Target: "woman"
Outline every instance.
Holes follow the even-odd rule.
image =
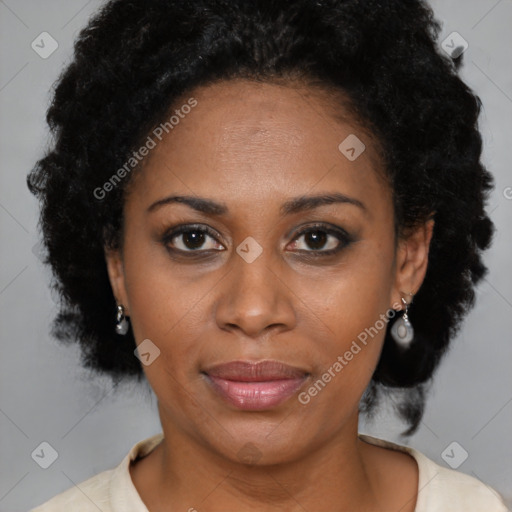
[[[79,341],[86,366],[111,376],[116,385],[126,378],[146,378],[157,396],[162,433],[137,443],[117,467],[99,474],[51,499],[33,511],[299,511],[505,511],[500,495],[475,478],[440,466],[415,449],[358,433],[359,412],[372,413],[378,401],[378,392],[408,391],[396,410],[415,432],[424,409],[424,389],[474,300],[474,287],[487,271],[480,253],[489,246],[495,228],[483,208],[494,178],[480,163],[481,139],[476,125],[481,102],[457,76],[461,57],[452,60],[435,49],[439,26],[424,2],[295,1],[291,2],[203,0],[193,1],[117,1],[108,2],[77,39],[74,59],[60,79],[47,117],[56,137],[52,150],[38,162],[28,179],[30,189],[43,201],[41,221],[49,259],[64,303],[54,326],[57,337]]]

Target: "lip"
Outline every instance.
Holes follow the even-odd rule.
[[[202,372],[213,390],[231,405],[243,410],[263,410],[278,406],[290,398],[303,384],[310,375],[307,371],[275,360],[266,360],[255,362],[238,360],[213,366]]]

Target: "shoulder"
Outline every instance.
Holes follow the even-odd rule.
[[[130,463],[137,458],[143,457],[152,451],[163,439],[163,434],[159,433],[134,444],[128,453],[117,467],[101,472],[55,496],[39,506],[33,508],[28,512],[99,512],[125,512],[127,509],[148,512],[139,496],[130,476],[129,467]]]
[[[441,466],[422,454],[423,460],[422,466],[424,471],[429,477],[424,484],[424,488],[419,490],[418,501],[423,493],[424,495],[422,500],[425,504],[424,508],[425,512],[440,510],[446,510],[466,512],[509,512],[501,497],[496,490],[474,477],[458,471]],[[423,512],[422,508],[417,512]]]
[[[416,460],[419,472],[417,501],[415,512],[439,512],[448,510],[452,512],[510,512],[498,492],[473,476],[448,468],[441,466],[421,452],[413,448],[364,434],[359,434],[360,439],[371,444],[408,453]]]
[[[62,512],[66,511],[81,512],[97,512],[98,509],[104,512],[110,511],[109,496],[109,490],[111,478],[114,472],[114,468],[102,472],[68,489],[35,508],[31,509],[29,512]]]

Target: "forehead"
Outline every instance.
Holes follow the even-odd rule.
[[[181,114],[177,123],[159,139],[150,133],[156,144],[145,159],[142,171],[137,177],[148,202],[163,194],[180,192],[202,196],[214,196],[220,201],[233,204],[247,202],[248,197],[261,204],[271,200],[333,189],[357,197],[366,197],[374,202],[389,199],[385,184],[381,179],[380,160],[370,133],[357,123],[344,108],[339,98],[321,90],[304,87],[251,82],[243,80],[232,80],[198,88],[175,103],[168,115]],[[346,158],[347,145],[355,148],[357,158]],[[198,104],[192,109],[180,109],[192,99]]]

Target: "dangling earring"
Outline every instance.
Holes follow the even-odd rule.
[[[391,334],[396,343],[403,349],[408,349],[414,337],[414,330],[412,325],[408,317],[408,309],[409,305],[402,296],[401,299],[405,306],[405,310],[403,314],[400,318],[395,321],[391,329]]]
[[[127,332],[129,327],[129,323],[124,313],[124,308],[122,305],[118,305],[117,308],[116,324],[115,329],[116,329],[116,333],[120,335],[126,335]]]

